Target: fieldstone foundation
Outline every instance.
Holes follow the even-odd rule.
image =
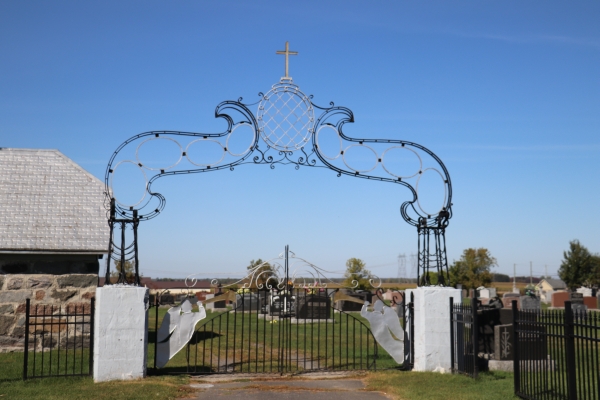
[[[90,309],[90,299],[95,296],[95,292],[98,282],[98,274],[70,274],[66,275],[24,274],[0,275],[0,352],[23,351],[24,347],[26,298],[30,298],[32,314],[47,315],[58,312],[62,305],[63,312],[68,310],[89,313]]]

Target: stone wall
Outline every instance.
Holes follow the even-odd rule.
[[[90,313],[90,299],[94,297],[98,281],[97,273],[93,274],[69,274],[61,275],[39,274],[12,274],[0,275],[0,352],[15,351],[22,351],[24,347],[26,298],[30,298],[32,314],[52,313],[54,305],[54,312],[57,313],[60,305],[64,311],[72,312],[76,309],[79,314],[82,310],[86,313]]]

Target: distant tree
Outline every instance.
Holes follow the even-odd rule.
[[[370,287],[369,278],[371,276],[371,272],[365,268],[365,263],[361,259],[355,258],[351,258],[347,260],[346,265],[347,268],[344,277],[343,285],[349,287],[354,287],[355,284],[358,283],[357,289],[364,290]]]
[[[124,262],[124,269],[127,283],[133,283],[135,278],[135,276],[134,265],[132,261],[128,260]],[[121,261],[119,260],[115,262],[115,268],[116,270],[111,273],[111,278],[118,279],[119,275],[121,271]]]
[[[593,256],[592,254],[593,269],[592,274],[590,279],[590,283],[591,285],[596,287],[600,287],[600,254],[594,254]]]
[[[492,282],[510,282],[511,280],[511,278],[509,276],[509,275],[497,273],[493,273],[492,276]]]
[[[428,277],[429,285],[437,285],[440,283],[439,280],[439,274],[436,272],[431,272],[430,270]],[[446,272],[443,272],[442,275],[444,278],[445,285],[446,283],[447,285],[449,281]],[[421,284],[426,284],[425,277],[421,276]]]
[[[563,260],[558,271],[559,276],[565,283],[569,289],[574,290],[578,287],[583,286],[591,286],[598,281],[597,273],[598,269],[597,265],[599,257],[596,255],[592,255],[586,247],[580,244],[579,240],[574,240],[569,243],[569,250],[563,253]]]
[[[492,257],[488,250],[484,248],[474,249],[470,248],[463,251],[460,260],[454,262],[449,269],[451,283],[456,284],[462,284],[464,289],[473,289],[482,286],[489,285],[492,281],[492,277],[491,268],[496,265],[496,259]]]
[[[247,267],[248,272],[254,271],[254,275],[255,281],[257,285],[264,285],[268,283],[269,287],[270,286],[276,287],[277,283],[278,283],[276,279],[272,277],[273,273],[273,267],[267,262],[263,262],[260,258],[256,260],[251,260],[249,265]]]

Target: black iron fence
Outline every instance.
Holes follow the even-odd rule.
[[[452,296],[450,299],[450,322],[451,364],[452,371],[468,375],[476,378],[479,372],[478,357],[479,338],[478,337],[479,331],[477,313],[477,299],[473,298],[470,304],[454,304]]]
[[[565,302],[565,310],[517,310],[517,301],[513,301],[514,353],[514,380],[515,394],[525,399],[564,399],[575,400],[600,399],[600,314],[596,312],[572,309],[571,302]]]
[[[300,373],[318,370],[335,371],[399,368],[410,369],[413,362],[413,344],[406,333],[404,338],[405,354],[404,364],[399,365],[375,339],[367,320],[360,316],[361,305],[348,299],[336,302],[333,289],[292,289],[276,296],[267,291],[246,288],[243,293],[234,293],[227,302],[219,301],[207,307],[207,317],[198,322],[189,341],[165,366],[157,369],[157,358],[161,349],[161,341],[156,334],[167,310],[156,306],[149,315],[151,322],[150,340],[152,344],[149,352],[155,360],[153,372],[195,374],[254,373]],[[406,302],[403,295],[402,302],[396,305],[401,323],[412,339],[414,335],[413,302]],[[359,293],[357,299],[363,294]]]
[[[23,373],[23,379],[65,376],[83,376],[92,375],[93,365],[94,298],[88,303],[69,304],[65,306],[46,305],[42,304],[30,305],[30,299],[26,299],[25,339]]]

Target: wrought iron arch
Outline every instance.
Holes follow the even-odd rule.
[[[158,179],[173,175],[201,173],[226,169],[233,170],[238,166],[248,164],[264,164],[274,168],[276,164],[293,165],[297,170],[301,167],[318,167],[333,170],[339,178],[343,175],[397,184],[406,187],[413,196],[401,204],[400,213],[406,222],[417,228],[419,252],[418,263],[418,283],[422,286],[431,284],[430,271],[438,272],[438,285],[448,285],[446,279],[448,271],[445,237],[445,230],[452,215],[452,188],[449,173],[439,157],[422,145],[404,140],[388,139],[351,138],[343,132],[344,124],[354,122],[354,114],[349,108],[337,106],[332,102],[327,108],[313,104],[312,96],[305,96],[287,75],[266,94],[259,92],[259,101],[252,104],[243,104],[241,98],[236,101],[225,101],[216,106],[215,117],[226,120],[227,128],[221,133],[206,133],[171,131],[149,131],[133,136],[121,144],[111,156],[105,173],[106,203],[110,233],[109,255],[106,266],[106,282],[110,284],[110,264],[112,259],[122,265],[129,261],[135,265],[135,276],[132,283],[140,285],[137,240],[137,230],[139,223],[156,217],[165,208],[166,200],[162,194],[152,190],[152,184]],[[146,181],[144,195],[137,204],[120,203],[113,189],[112,182],[117,169],[123,163],[132,164],[141,170]],[[141,146],[155,139],[164,139],[175,143],[181,151],[178,162],[163,168],[149,167],[138,157]],[[444,200],[440,209],[430,213],[424,211],[419,201],[418,184],[427,171],[436,172],[444,183]],[[408,150],[419,162],[418,172],[409,176],[403,176],[389,171],[385,163],[387,152],[393,149]],[[215,163],[197,163],[188,156],[190,146],[204,142],[211,142],[221,147],[223,156]],[[374,166],[368,170],[361,170],[350,166],[346,158],[349,150],[356,147],[370,150],[374,155]],[[251,144],[243,151],[235,154],[229,147],[229,141],[236,129],[251,128]],[[319,144],[319,134],[322,129],[331,129],[339,141],[339,153],[327,156]],[[136,144],[135,159],[120,158]],[[118,283],[127,283],[125,269],[121,268]],[[258,109],[256,116],[249,108],[257,105]],[[423,157],[433,166],[423,167]],[[184,149],[179,141],[188,141]],[[145,172],[153,174],[148,180]],[[278,107],[287,108],[284,114]],[[385,150],[377,152],[373,146]],[[410,183],[411,179],[416,181],[416,186]],[[321,113],[314,117],[315,110]],[[132,234],[126,234],[130,227]]]

